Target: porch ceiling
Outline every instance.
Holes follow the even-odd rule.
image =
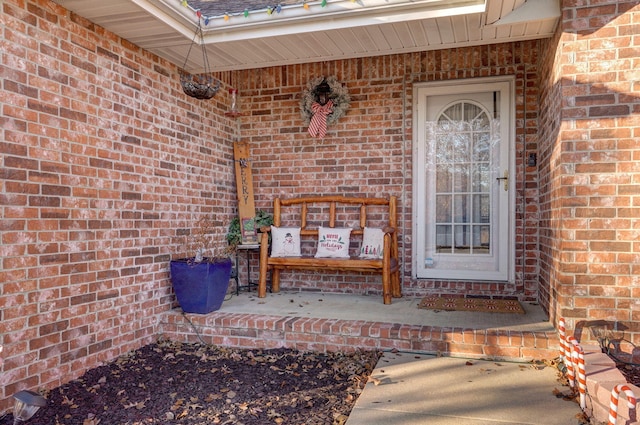
[[[305,4],[300,0],[160,0],[54,0],[55,2],[139,46],[182,67],[194,36],[199,13],[202,17],[204,42],[212,71],[234,70],[411,52],[551,37],[560,16],[559,0],[336,0],[310,1]],[[185,69],[196,74],[204,69],[202,54],[199,48],[190,53]]]

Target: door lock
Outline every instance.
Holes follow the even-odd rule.
[[[503,185],[504,191],[508,191],[508,184],[509,174],[508,170],[505,170],[503,174],[503,177],[497,177],[496,180],[501,181],[503,181]]]

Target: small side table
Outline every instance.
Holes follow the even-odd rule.
[[[256,281],[252,282],[251,279],[251,252],[258,252],[258,262],[259,260],[259,256],[260,244],[239,244],[236,248],[235,276],[236,286],[236,295],[239,295],[240,289],[245,287],[248,292],[253,287],[257,288],[258,285]],[[239,269],[240,262],[240,251],[245,251],[246,255],[247,277],[247,281],[246,285],[240,285],[240,267]]]

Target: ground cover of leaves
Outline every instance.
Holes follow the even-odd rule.
[[[627,382],[640,387],[640,365],[634,364],[630,364],[618,363],[617,366],[618,368],[625,377]]]
[[[234,349],[195,344],[185,344],[173,342],[158,342],[132,352],[110,363],[90,370],[80,378],[47,393],[48,406],[42,409],[29,421],[29,425],[132,425],[163,424],[197,425],[224,424],[244,425],[293,424],[314,424],[331,425],[344,423],[381,354],[372,350],[347,354],[339,353],[308,353],[287,349]],[[10,414],[0,421],[1,425],[13,423]]]

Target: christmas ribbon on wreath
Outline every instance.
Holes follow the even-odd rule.
[[[326,134],[327,128],[327,116],[333,112],[333,103],[330,99],[325,105],[321,105],[321,104],[317,102],[313,103],[312,108],[313,115],[310,122],[308,129],[309,134],[313,137],[324,138]]]
[[[339,82],[335,76],[328,77],[318,77],[309,81],[306,88],[303,92],[300,104],[300,109],[303,120],[308,126],[308,132],[313,137],[322,138],[326,135],[327,127],[336,123],[340,117],[344,115],[349,107],[350,99],[347,89]],[[324,93],[327,102],[323,105],[319,98],[320,88],[326,84],[329,88],[328,93]]]

